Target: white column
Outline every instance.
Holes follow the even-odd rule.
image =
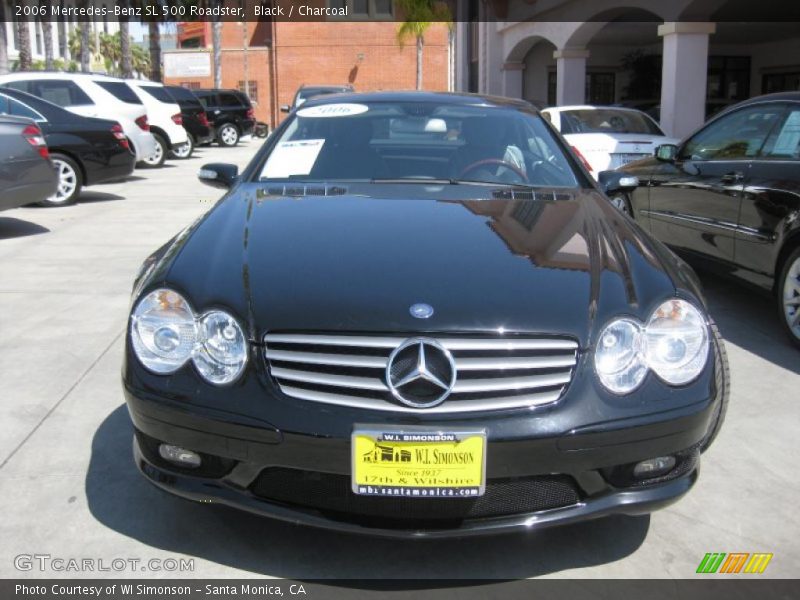
[[[705,122],[709,36],[715,32],[715,23],[685,22],[669,22],[658,26],[658,33],[663,39],[663,55],[660,124],[667,134],[682,139]]]
[[[503,66],[503,84],[502,95],[509,98],[521,99],[523,96],[523,72],[526,64],[519,62],[506,62]]]
[[[557,71],[556,100],[557,106],[585,104],[585,95],[586,63],[589,56],[589,51],[581,48],[565,48],[554,52],[553,56],[556,61]]]

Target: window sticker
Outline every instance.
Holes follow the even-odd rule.
[[[286,178],[295,175],[308,175],[311,171],[324,144],[325,139],[313,139],[309,140],[286,141],[279,143],[273,150],[261,174],[261,178]]]
[[[297,115],[301,117],[326,118],[331,118],[349,116],[360,114],[368,111],[368,106],[362,104],[346,103],[331,104],[298,109]]]

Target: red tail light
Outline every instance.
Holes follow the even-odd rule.
[[[248,119],[255,119],[255,115],[254,110],[253,108],[249,108],[248,110],[247,108],[246,117]]]
[[[197,119],[198,117],[199,122],[204,126],[209,126],[209,123],[208,118],[205,112],[200,112],[202,113],[199,113]]]
[[[181,112],[176,114],[171,117],[171,118],[175,124],[179,125],[183,125],[183,120]]]
[[[141,129],[145,131],[149,131],[150,128],[148,120],[147,115],[143,115],[135,120],[135,122]]]
[[[120,146],[126,149],[130,148],[129,142],[123,131],[121,125],[116,124],[110,129],[115,138],[117,139]]]
[[[594,171],[590,164],[587,160],[578,149],[574,146],[570,146],[572,150],[576,156],[582,163],[587,170],[591,173]]]
[[[38,152],[43,159],[49,159],[49,153],[43,133],[37,125],[29,125],[23,130],[22,135]]]

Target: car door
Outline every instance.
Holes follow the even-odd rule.
[[[741,267],[738,273],[744,279],[767,288],[772,288],[778,255],[786,237],[798,229],[798,217],[800,213],[800,103],[785,103],[783,113],[757,157],[752,162],[743,195],[739,224],[736,234],[736,264]]]
[[[655,236],[676,250],[727,263],[733,262],[735,253],[735,239],[742,196],[752,159],[757,156],[784,109],[774,105],[746,106],[713,120],[687,140],[679,149],[674,162],[660,164],[650,177],[649,211],[650,227]]]
[[[242,103],[236,95],[223,92],[219,94],[219,102],[218,106],[222,113],[224,122],[231,122],[240,126],[240,122],[243,116],[243,107]]]

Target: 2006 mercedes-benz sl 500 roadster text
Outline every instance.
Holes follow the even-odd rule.
[[[137,467],[154,484],[183,498],[232,506],[295,523],[388,536],[450,536],[510,531],[617,514],[647,513],[680,498],[697,480],[699,455],[712,443],[724,418],[730,383],[723,346],[691,269],[611,204],[606,196],[638,184],[628,173],[603,173],[597,185],[553,129],[528,103],[488,97],[407,92],[333,95],[310,100],[291,113],[241,174],[234,165],[206,164],[198,175],[205,183],[230,190],[214,208],[146,260],[135,282],[123,371],[124,390],[135,430],[134,450]]]

